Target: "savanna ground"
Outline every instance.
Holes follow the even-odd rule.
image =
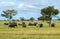
[[[38,25],[40,23],[42,23],[45,25],[41,28],[37,26],[39,25],[35,26],[28,26],[28,24],[26,28],[22,28],[24,27],[18,25],[16,28],[9,28],[8,25],[4,25],[5,22],[9,22],[7,21],[0,21],[0,39],[60,39],[60,21],[53,21],[51,22],[56,24],[56,26],[54,27],[50,27],[46,22],[45,20],[44,24],[42,21],[37,21]],[[26,25],[27,24],[32,21],[25,21]],[[18,23],[22,23],[22,21],[15,21]],[[32,23],[34,23],[33,21]]]

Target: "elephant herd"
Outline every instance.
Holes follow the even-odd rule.
[[[18,25],[23,27],[26,28],[27,26],[25,22],[23,22],[20,24],[21,23],[17,24],[16,22],[11,22],[7,23],[4,23],[4,25],[8,25],[9,27],[13,27],[14,28],[18,26]],[[32,22],[28,23],[28,26],[37,26],[38,25],[39,27],[43,27],[43,24],[41,22],[39,25],[37,22],[31,23]],[[55,24],[53,23],[52,22],[51,27],[55,27]]]

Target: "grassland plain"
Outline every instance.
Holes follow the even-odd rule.
[[[39,21],[37,21],[38,24],[41,23],[45,24],[44,25],[41,29],[38,25],[36,26],[28,26],[28,23],[32,21],[24,21],[27,25],[26,29],[25,27],[24,29],[23,27],[18,25],[18,27],[14,28],[10,28],[6,25],[4,25],[5,22],[9,22],[7,21],[0,21],[0,39],[6,39],[4,38],[9,39],[60,39],[60,22],[58,21],[53,21],[51,22],[56,24],[56,26],[54,27],[50,27],[46,22],[45,20],[45,22]],[[22,21],[15,21],[18,23],[22,23]],[[34,23],[33,21],[32,23]]]

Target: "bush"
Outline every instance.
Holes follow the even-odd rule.
[[[16,21],[14,19],[11,21]]]
[[[5,21],[7,20],[2,20]]]

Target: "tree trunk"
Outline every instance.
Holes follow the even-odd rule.
[[[49,22],[49,26],[51,26],[51,19]]]
[[[49,26],[51,26],[51,24],[52,14],[50,12],[49,17]]]

